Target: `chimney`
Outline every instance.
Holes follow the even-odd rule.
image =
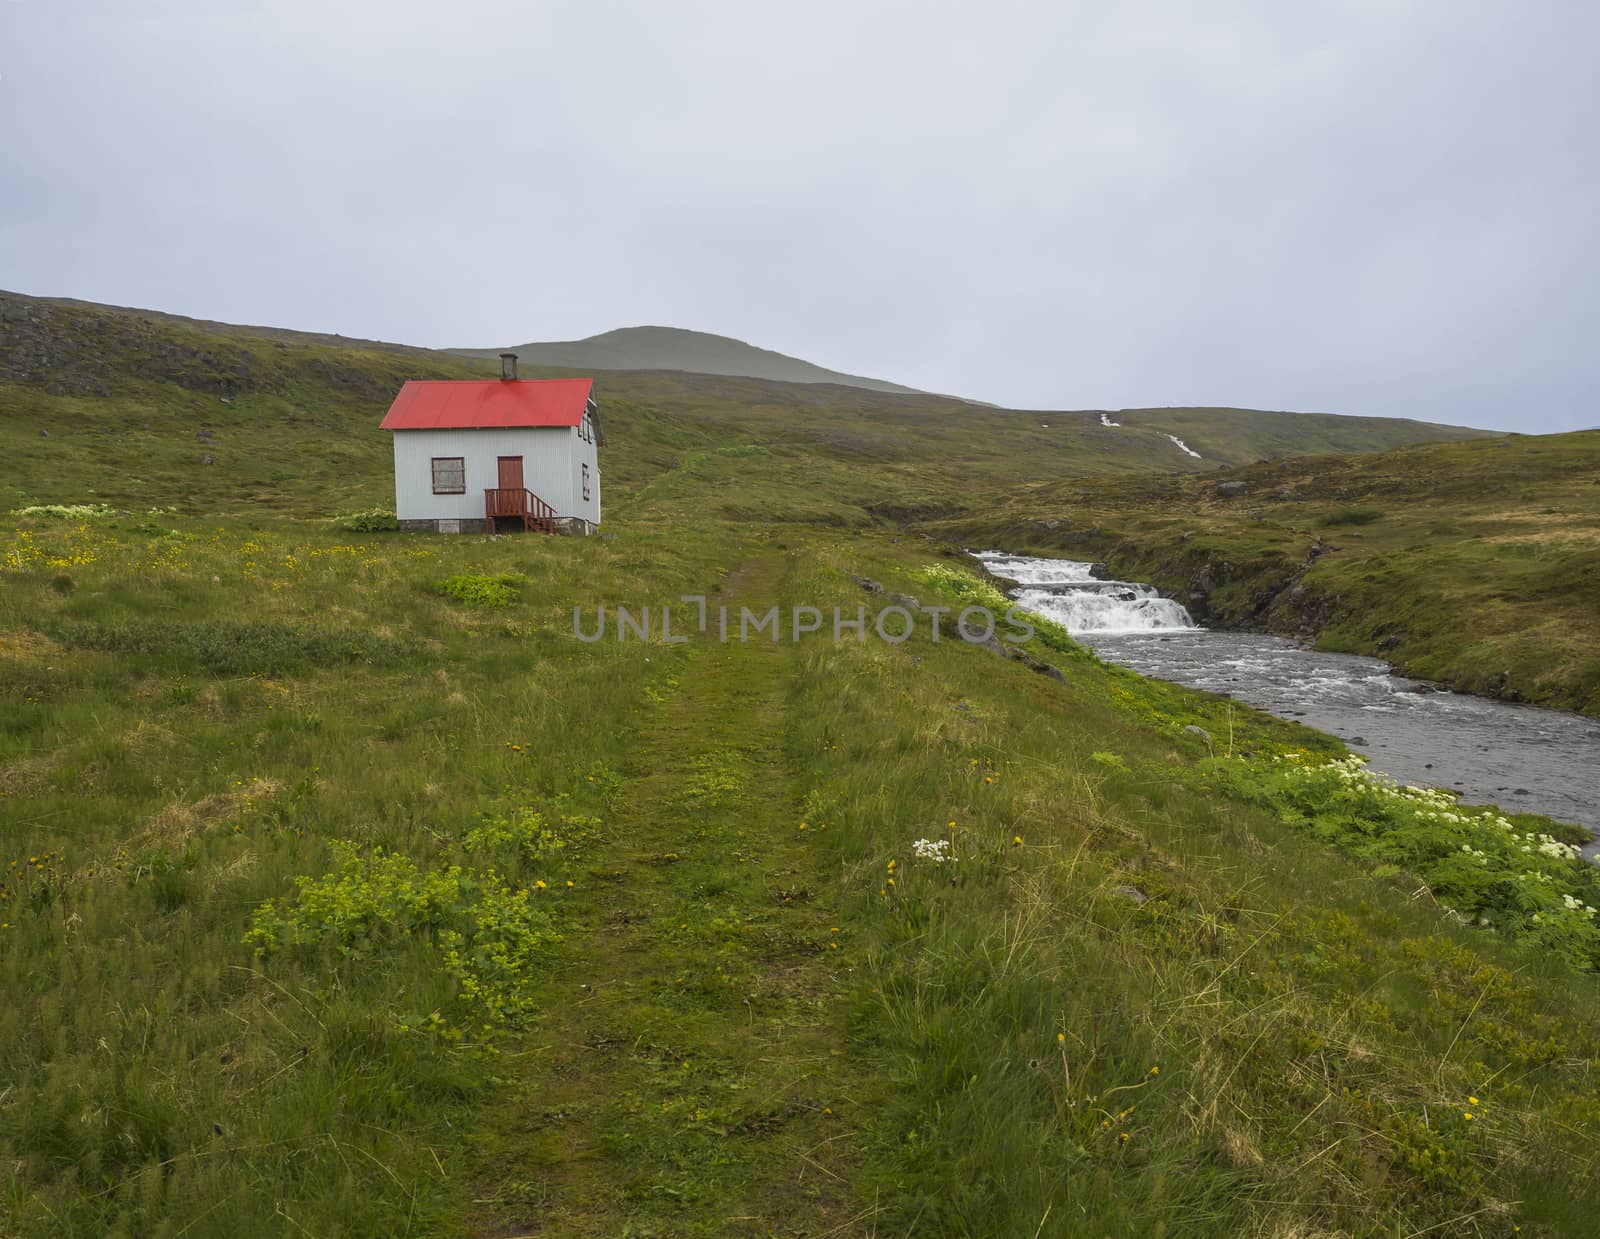
[[[517,379],[517,354],[510,352],[505,352],[500,354],[503,381],[513,381]]]

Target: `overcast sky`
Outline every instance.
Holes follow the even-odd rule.
[[[1061,408],[1210,403],[1401,416],[1532,431],[1600,425],[1600,255],[1595,198],[1600,187],[1600,5],[1588,0],[1326,3],[944,2],[670,3],[287,0],[0,0],[0,288],[427,345],[482,345],[578,337],[624,325],[665,324],[724,333],[836,368],[1012,405]]]

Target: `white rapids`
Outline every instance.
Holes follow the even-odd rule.
[[[1089,562],[1043,559],[986,551],[974,555],[995,575],[1018,583],[1014,596],[1023,608],[1062,624],[1072,634],[1184,631],[1196,627],[1184,606],[1162,596],[1148,584],[1096,579]]]

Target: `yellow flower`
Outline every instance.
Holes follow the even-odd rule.
[[[1475,1116],[1471,1111],[1464,1111],[1463,1116],[1466,1121],[1470,1121],[1474,1120]]]
[[[1024,842],[1020,834],[1013,837],[1013,846],[1019,846]]]
[[[1468,1101],[1469,1105],[1476,1106],[1479,1104],[1479,1099],[1475,1096],[1469,1096]]]
[[[1150,1070],[1148,1074],[1152,1076],[1159,1075],[1160,1069],[1158,1065],[1154,1065]]]
[[[1057,1033],[1057,1042],[1064,1045],[1065,1039],[1064,1033]]]

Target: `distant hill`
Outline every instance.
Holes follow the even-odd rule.
[[[454,349],[449,351],[469,357],[493,357],[504,351],[516,352],[522,364],[574,369],[675,371],[813,384],[833,384],[875,391],[914,395],[928,394],[919,390],[881,380],[839,372],[729,337],[703,332],[662,326],[640,326],[617,329],[576,341],[540,343],[534,342],[493,349]]]

